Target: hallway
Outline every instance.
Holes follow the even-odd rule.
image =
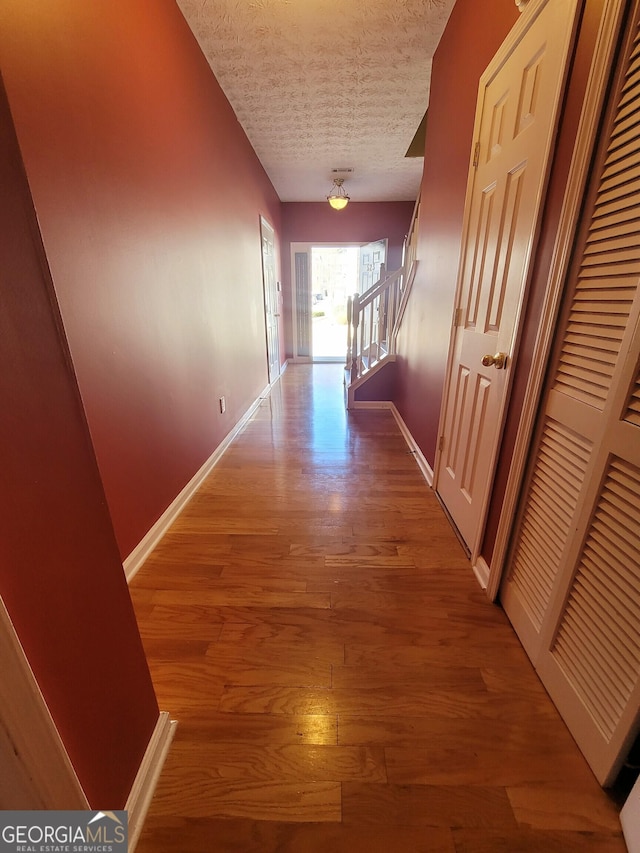
[[[137,849],[139,853],[509,853],[516,851],[625,851],[614,803],[600,789],[532,669],[502,610],[486,601],[461,548],[389,411],[344,411],[341,364],[290,365],[130,586],[161,710],[167,710],[180,723]]]

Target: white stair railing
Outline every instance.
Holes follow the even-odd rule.
[[[418,264],[417,251],[420,197],[416,202],[409,230],[403,244],[403,266],[389,275],[382,265],[380,280],[363,294],[357,293],[347,299],[347,356],[346,365],[352,384],[386,357],[395,355],[398,330],[404,313]]]
[[[352,382],[370,370],[385,356],[393,354],[393,332],[396,318],[402,295],[402,288],[405,271],[401,268],[391,274],[383,273],[383,277],[372,287],[363,294],[355,294],[348,299],[347,309],[348,327],[348,341],[347,364]]]

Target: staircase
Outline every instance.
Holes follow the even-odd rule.
[[[383,264],[379,281],[363,293],[350,296],[347,303],[347,354],[345,376],[345,383],[347,387],[347,409],[355,408],[355,392],[383,367],[386,363],[395,361],[397,333],[404,313],[418,263],[415,256],[419,205],[418,199],[413,216],[409,233],[404,242],[403,253],[403,264],[398,270],[388,273]]]

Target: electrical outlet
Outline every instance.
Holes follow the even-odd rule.
[[[225,413],[226,409],[226,400],[224,396],[223,396],[219,398],[219,405],[220,413]]]

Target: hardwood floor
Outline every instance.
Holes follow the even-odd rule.
[[[502,851],[625,851],[616,806],[596,782],[533,671],[501,608],[487,602],[453,533],[388,411],[344,412],[340,367],[291,365],[130,586],[161,709],[169,711],[180,723],[137,849],[141,853],[495,853]]]

